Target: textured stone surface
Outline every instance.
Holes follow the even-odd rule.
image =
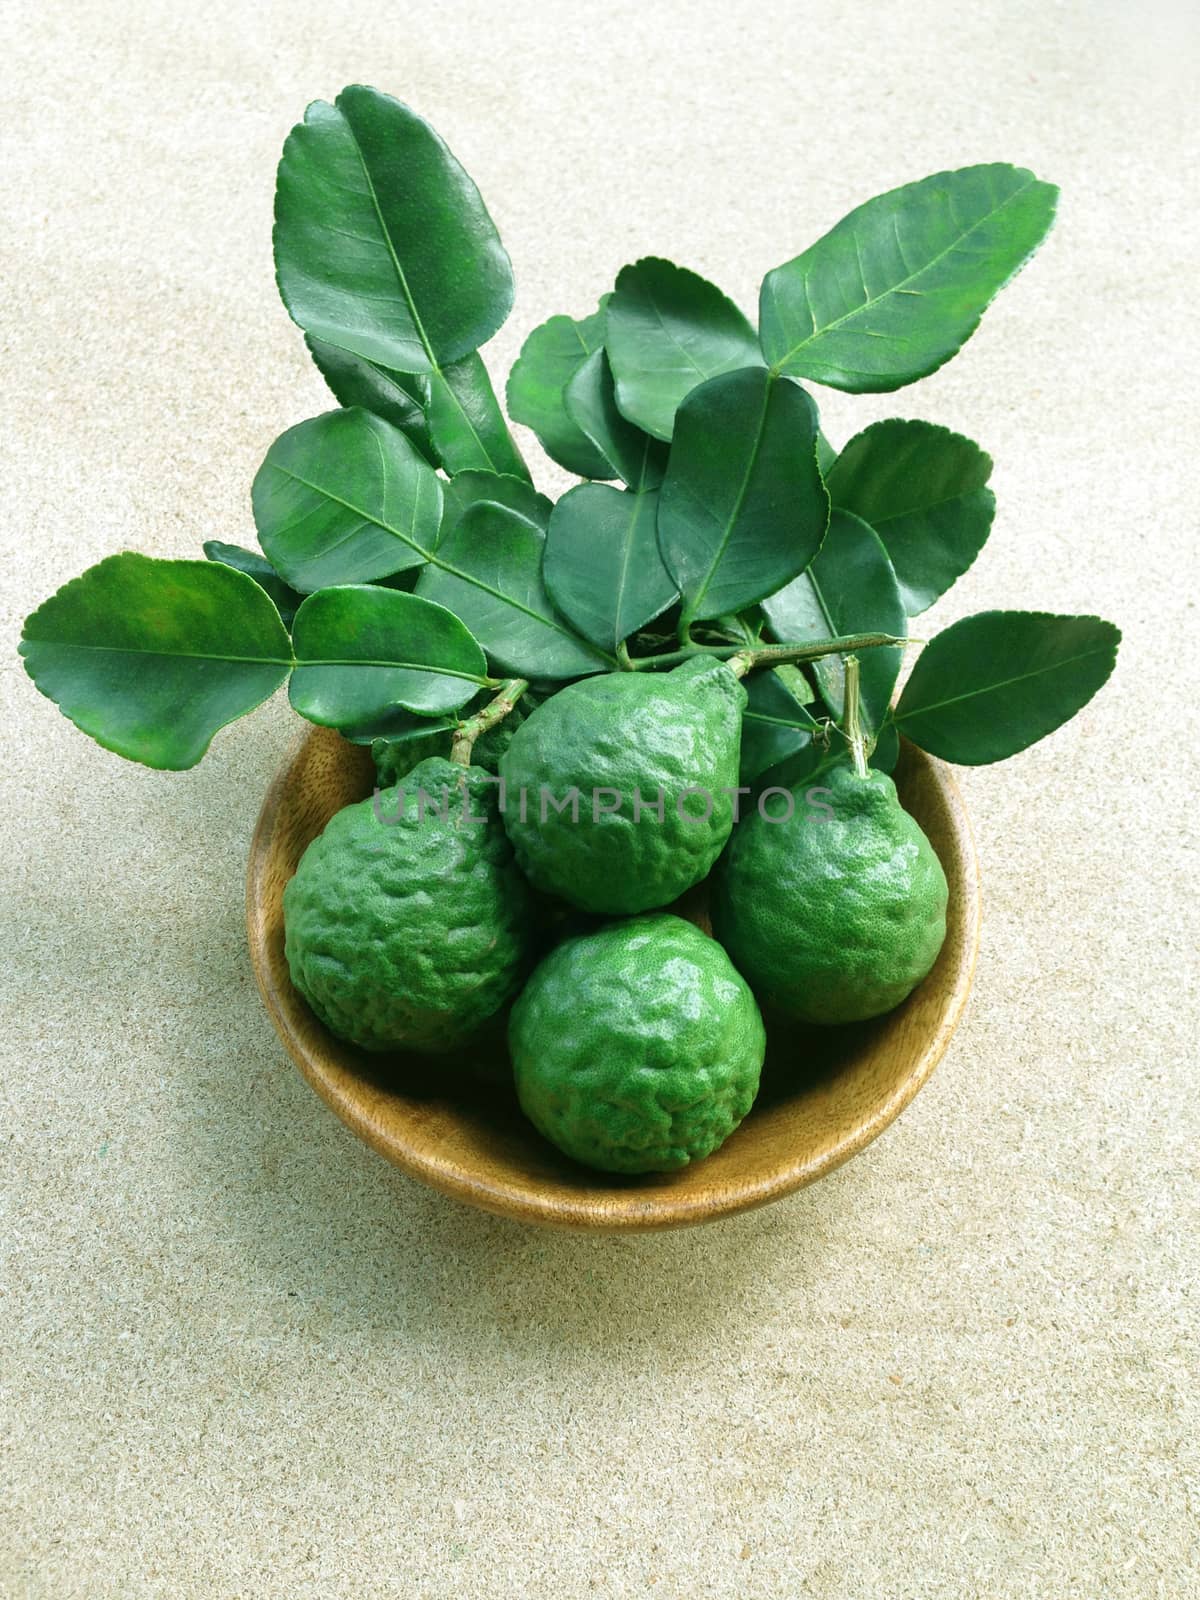
[[[20,1600],[353,1600],[603,1596],[807,1600],[1180,1600],[1196,1591],[1197,1032],[1195,491],[1196,57],[1183,10],[1081,3],[692,5],[447,4],[389,12],[340,0],[247,7],[54,2],[5,12],[3,515],[3,951],[0,1593]],[[1100,612],[1126,629],[1115,678],[1078,720],[1005,766],[963,774],[984,871],[985,936],[974,999],[946,1061],[895,1127],[848,1167],[780,1205],[695,1232],[612,1240],[528,1231],[452,1205],[389,1169],[335,1120],[288,1066],[254,991],[244,944],[241,877],[258,803],[294,728],[283,700],[222,733],[192,774],[149,774],[95,748],[34,692],[11,649],[21,617],[55,586],[117,548],[192,555],[205,537],[249,542],[249,482],[274,436],[330,402],[274,295],[269,250],[273,162],[304,101],[359,76],[406,96],[433,120],[482,186],[517,266],[518,305],[487,356],[502,376],[527,330],[552,311],[586,312],[623,262],[658,251],[709,275],[752,312],[760,276],[878,189],[970,160],[1016,159],[1064,185],[1058,230],[958,359],[915,389],[865,402],[821,395],[828,432],[839,443],[870,416],[922,415],[972,436],[995,455],[998,514],[990,544],[923,628],[993,605]],[[544,488],[564,486],[522,435]]]

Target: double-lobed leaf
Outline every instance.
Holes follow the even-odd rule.
[[[663,441],[672,439],[676,414],[685,397],[697,386],[721,374],[763,362],[755,332],[741,311],[715,286],[696,273],[659,258],[648,257],[622,269],[607,308],[606,346],[615,377],[617,403],[625,417],[644,431]]]
[[[967,438],[925,421],[892,419],[874,423],[852,438],[825,474],[833,506],[846,509],[868,522],[882,539],[897,575],[908,615],[917,615],[929,607],[969,568],[987,540],[995,510],[995,495],[986,485],[992,469],[991,457]]]
[[[775,377],[759,366],[714,377],[691,393],[680,408],[659,506],[659,539],[664,561],[682,596],[684,623],[734,613],[772,593],[803,572],[819,548],[828,523],[829,501],[816,462],[817,411],[809,395],[795,383]]]
[[[297,611],[292,633],[296,662],[288,690],[292,707],[308,720],[324,726],[353,727],[374,722],[395,708],[431,716],[456,710],[476,695],[488,675],[483,651],[461,619],[451,611],[418,596],[386,588],[362,585],[326,588],[308,597]]]
[[[991,611],[967,617],[947,628],[926,646],[904,688],[893,718],[899,731],[929,753],[956,764],[979,765],[1006,759],[1051,733],[1077,713],[1109,678],[1121,636],[1117,627],[1096,617],[1013,611]]]
[[[668,454],[667,447],[627,420],[617,407],[612,372],[606,352],[601,348],[585,360],[567,386],[564,398],[567,413],[597,452],[605,466],[604,477],[618,477],[633,490],[649,490],[661,485]]]
[[[760,295],[760,334],[763,353],[774,370],[855,393],[890,391],[930,374],[954,355],[974,331],[988,303],[1039,246],[1054,218],[1058,190],[1023,168],[995,163],[944,172],[883,194],[854,209],[808,250],[765,276]]]
[[[220,728],[257,706],[281,686],[292,665],[292,647],[275,605],[255,579],[220,561],[157,559],[126,551],[107,558],[61,588],[26,620],[19,649],[32,680],[75,725],[109,750],[157,769],[182,770],[197,764]]]
[[[578,636],[559,616],[546,590],[542,569],[546,523],[507,505],[477,500],[467,505],[441,539],[434,560],[422,570],[416,592],[456,612],[481,644],[496,670],[534,678],[565,679],[603,670],[614,663]]]
[[[511,419],[531,429],[548,455],[561,466],[580,477],[604,479],[615,475],[615,471],[571,416],[566,405],[566,390],[587,357],[603,348],[606,296],[597,312],[581,320],[562,315],[553,316],[530,333],[510,374],[505,394]]]
[[[778,640],[792,643],[869,632],[881,632],[904,638],[907,632],[907,617],[895,573],[879,536],[864,521],[838,508],[832,512],[827,536],[807,571],[761,604]],[[902,660],[902,647],[880,646],[860,651],[860,702],[871,729],[878,729],[885,718]],[[823,698],[833,716],[844,715],[844,670],[841,656],[833,655],[818,659],[811,666]]]
[[[578,485],[559,500],[550,517],[544,556],[544,582],[555,607],[587,639],[608,654],[674,603],[678,590],[662,562],[656,530],[658,491],[623,491],[604,483]]]
[[[358,84],[344,88],[333,105],[316,100],[286,140],[277,176],[274,241],[277,276],[283,301],[296,323],[311,337],[398,373],[429,373],[473,353],[499,329],[512,306],[512,266],[476,187],[434,129],[395,98]]]
[[[437,541],[442,509],[441,480],[403,433],[370,412],[356,408],[325,413],[291,428],[273,443],[252,486],[252,504],[259,540],[269,560],[291,586],[303,592],[382,578],[424,563]]]

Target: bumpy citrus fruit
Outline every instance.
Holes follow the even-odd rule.
[[[499,765],[505,782],[504,821],[522,869],[537,887],[597,913],[633,913],[666,905],[706,875],[728,838],[733,819],[732,790],[737,786],[741,720],[746,694],[726,663],[696,657],[669,673],[616,672],[572,683],[534,711],[516,732]]]
[[[757,1093],[765,1045],[764,1029],[754,997],[721,948],[692,924],[661,912],[618,922],[561,943],[536,969],[513,1009],[508,1034],[521,1108],[544,1136],[573,1158],[602,1170],[626,1173],[675,1170],[716,1150],[745,1116]]]
[[[293,982],[319,1017],[334,1032],[371,1050],[449,1051],[463,1042],[514,994],[531,962],[534,932],[529,890],[517,869],[497,812],[497,786],[484,772],[436,757],[423,761],[399,786],[339,811],[305,853],[284,894],[285,950]]]
[[[929,972],[944,941],[947,886],[943,869],[924,832],[900,805],[891,778],[874,770],[865,779],[840,766],[824,782],[832,795],[819,797],[822,807],[806,803],[804,790],[794,790],[790,817],[782,797],[775,797],[776,815],[753,810],[740,821],[713,879],[712,912],[714,931],[764,1004],[801,1021],[840,1024],[881,1014],[897,1006]]]

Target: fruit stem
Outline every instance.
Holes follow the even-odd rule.
[[[651,670],[679,665],[700,653],[728,660],[738,678],[757,668],[809,661],[833,654],[878,647],[902,646],[908,641],[885,633],[866,633],[801,644],[779,644],[748,647],[736,644],[711,645],[693,644],[685,649],[640,658],[631,662],[633,670]]]
[[[860,711],[860,664],[856,655],[850,654],[844,658],[844,691],[842,731],[848,742],[857,776],[864,779],[869,776]]]
[[[623,641],[616,646],[616,656],[618,668],[625,671],[633,670],[635,665],[630,656],[627,643]]]
[[[504,680],[496,697],[471,718],[459,725],[453,737],[450,756],[452,762],[465,766],[470,765],[474,743],[484,733],[500,723],[510,713],[529,686],[529,681],[521,678]]]

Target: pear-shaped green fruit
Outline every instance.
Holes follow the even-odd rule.
[[[660,912],[613,923],[560,944],[536,969],[511,1012],[509,1035],[517,1092],[523,1110],[543,1135],[573,1158],[603,1170],[627,1173],[674,1170],[715,1151],[745,1116],[757,1093],[765,1046],[764,1028],[754,997],[720,945],[682,918]]]
[[[921,827],[900,805],[892,779],[873,769],[865,779],[848,767],[837,767],[820,788],[792,790],[790,815],[781,795],[773,797],[765,815],[758,807],[744,815],[712,880],[711,913],[715,933],[764,1005],[791,1018],[812,1023],[843,1023],[872,1017],[895,1008],[929,972],[945,939],[947,883],[940,863]]]
[[[419,764],[398,786],[339,811],[305,852],[284,893],[285,951],[293,982],[320,1019],[336,1034],[373,1051],[408,1050],[438,1054],[458,1047],[515,993],[533,961],[535,930],[530,890],[519,872],[497,812],[497,782],[482,770],[434,757]]]
[[[538,888],[596,913],[634,913],[667,905],[706,875],[726,842],[733,823],[745,691],[727,663],[702,656],[666,673],[618,672],[581,680],[556,693],[517,729],[499,764],[504,787],[504,822],[522,870]]]

